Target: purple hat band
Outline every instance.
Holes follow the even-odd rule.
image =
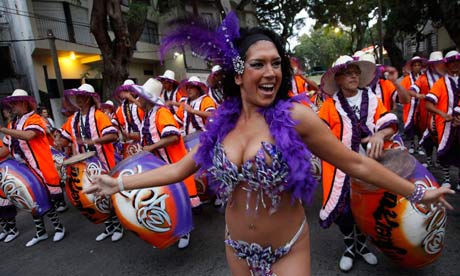
[[[126,91],[135,93],[139,92],[133,87],[137,85],[133,84],[131,85],[122,85],[117,88],[113,93],[112,95],[115,99],[119,100],[119,96],[121,92]]]
[[[178,84],[179,82],[173,79],[167,78],[168,77],[159,76],[155,78],[160,81],[164,81],[169,82],[174,84]]]
[[[2,99],[1,99],[0,103],[3,105],[7,105],[13,103],[11,102],[26,101],[32,104],[32,105],[36,105],[37,104],[35,99],[31,96],[8,96]]]
[[[179,85],[182,86],[186,86],[188,85],[198,87],[202,90],[203,93],[206,93],[207,89],[207,88],[206,84],[202,83],[203,82],[191,81],[186,80],[184,81]]]
[[[460,55],[456,54],[458,55],[454,55],[450,57],[448,57],[443,59],[444,62],[457,61],[459,61],[460,59]]]
[[[72,89],[67,89],[69,90],[64,90],[64,95],[67,96],[89,96],[94,98],[98,101],[100,100],[99,96],[97,93],[93,92],[85,91],[86,90]]]

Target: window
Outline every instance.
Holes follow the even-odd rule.
[[[158,45],[159,43],[158,27],[157,23],[150,21],[146,21],[144,28],[144,30],[139,40],[140,41]]]

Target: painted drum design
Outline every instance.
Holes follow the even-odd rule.
[[[51,201],[50,203],[49,193],[44,185],[28,166],[13,159],[8,159],[0,163],[0,196],[8,199],[17,207],[32,213],[33,215],[40,216],[44,215],[51,207]]]
[[[65,160],[64,164],[67,170],[66,189],[67,196],[71,204],[77,208],[81,213],[83,215],[93,223],[97,224],[103,222],[109,218],[111,214],[111,202],[110,197],[102,196],[96,196],[93,194],[86,194],[81,191],[86,187],[89,186],[92,178],[98,175],[107,174],[101,163],[95,155],[95,152],[86,152],[88,153],[77,154]]]
[[[115,211],[118,217],[125,228],[134,232],[142,239],[158,248],[166,248],[173,244],[182,236],[188,233],[193,229],[191,207],[188,193],[184,184],[182,182],[169,185],[121,192],[112,195],[112,200]],[[115,166],[110,173],[113,177],[136,174],[164,166],[164,162],[152,154],[144,151],[124,160]]]
[[[421,204],[413,204],[403,197],[368,184],[353,180],[351,195],[351,205],[354,217],[361,231],[370,237],[371,241],[387,256],[398,265],[410,268],[419,268],[434,262],[440,255],[444,246],[446,222],[446,211],[444,207],[434,206],[430,209]],[[412,156],[405,151],[397,150],[387,150],[381,162],[384,166],[415,184],[425,185],[428,189],[439,187],[433,175]]]

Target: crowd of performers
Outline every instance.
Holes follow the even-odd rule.
[[[65,228],[61,222],[58,213],[66,210],[61,177],[53,162],[52,148],[63,152],[68,156],[94,151],[106,171],[110,171],[119,160],[127,158],[142,150],[152,153],[166,163],[174,163],[182,159],[188,152],[185,141],[206,130],[206,125],[213,113],[224,100],[221,65],[214,65],[206,83],[196,76],[178,82],[172,69],[155,78],[148,79],[142,86],[127,79],[113,94],[114,101],[100,102],[99,96],[91,85],[83,84],[79,87],[65,91],[65,101],[62,112],[69,118],[62,126],[56,127],[44,108],[37,109],[36,102],[25,90],[17,89],[2,101],[3,116],[9,125],[0,127],[4,137],[0,150],[0,159],[11,157],[27,165],[48,189],[53,207],[46,214],[55,228],[53,241],[57,242],[65,238]],[[293,75],[290,96],[305,95],[309,99],[303,103],[310,106],[327,125],[335,136],[350,149],[376,159],[380,158],[389,143],[396,143],[402,147],[406,144],[410,153],[426,156],[425,167],[434,167],[433,154],[443,169],[442,185],[451,185],[449,166],[460,167],[460,79],[460,54],[456,51],[449,51],[445,56],[439,51],[431,53],[429,60],[418,56],[408,61],[406,68],[409,73],[400,80],[394,68],[376,64],[373,55],[359,52],[352,56],[340,56],[322,78],[320,86],[304,77],[299,65],[293,58],[291,64]],[[339,268],[344,271],[350,271],[357,254],[371,265],[377,264],[377,257],[366,247],[366,236],[361,233],[354,221],[350,206],[350,177],[332,164],[323,161],[321,179],[324,197],[319,217],[321,226],[327,228],[336,223],[344,237],[345,250],[339,261]],[[15,220],[17,209],[7,198],[1,197],[0,202],[0,240],[11,243],[19,234]],[[113,211],[111,215],[104,223],[105,228],[95,239],[101,241],[109,237],[115,242],[123,238],[123,227]],[[25,245],[32,246],[48,238],[43,216],[32,215],[36,230],[35,236]],[[190,176],[184,182],[188,192],[192,208],[198,208],[201,204],[194,177]],[[404,134],[398,132],[398,118],[394,113],[398,103],[403,105]],[[189,232],[179,240],[178,248],[188,247],[190,237]],[[218,197],[214,203],[222,204]],[[455,187],[460,189],[460,182]]]

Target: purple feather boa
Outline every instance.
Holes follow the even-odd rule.
[[[290,115],[290,110],[293,106],[293,102],[299,102],[301,98],[297,97],[290,100],[280,100],[276,104],[259,111],[264,117],[274,138],[276,146],[281,151],[283,158],[287,163],[290,169],[286,190],[292,193],[291,196],[292,201],[299,199],[307,203],[311,203],[312,197],[317,184],[311,172],[311,153],[302,141],[295,129],[297,122],[292,119]],[[226,136],[235,126],[241,113],[242,104],[240,98],[229,98],[218,109],[210,122],[207,126],[207,131],[203,132],[200,137],[200,146],[194,157],[195,162],[200,166],[199,174],[204,172],[208,169],[213,166],[212,158],[215,144],[222,141]],[[211,191],[216,189],[216,183],[210,182]]]

